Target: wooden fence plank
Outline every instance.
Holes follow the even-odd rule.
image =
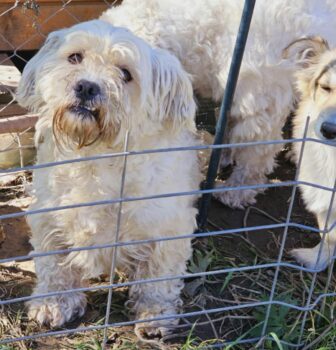
[[[26,1],[19,1],[16,7],[14,1],[5,0],[0,2],[0,51],[29,50],[34,50],[40,47],[48,33],[61,28],[68,27],[76,23],[92,19],[98,18],[103,11],[110,6],[121,2],[121,0],[115,1],[114,0],[106,1],[73,0],[68,2],[55,1],[39,0],[35,2],[39,5],[39,10],[35,12],[34,8],[27,9]]]
[[[19,116],[1,119],[0,120],[0,134],[13,133],[17,133],[22,132],[30,128],[34,127],[38,119],[38,115],[22,115],[24,116]]]

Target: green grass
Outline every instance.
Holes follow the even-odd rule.
[[[295,324],[295,316],[298,314],[290,308],[280,305],[272,305],[270,309],[270,313],[266,329],[266,333],[269,334],[272,340],[268,340],[264,342],[264,349],[279,349],[280,339],[289,343],[294,343],[298,340],[300,328],[300,323]],[[257,337],[261,335],[263,329],[267,306],[259,306],[253,312],[254,318],[260,325],[250,332],[248,336]],[[276,301],[280,301],[288,303],[288,304],[297,305],[298,301],[294,299],[289,293],[284,293],[281,295],[277,296]],[[267,301],[270,296],[265,296],[259,301]],[[282,350],[287,350],[287,346],[282,346]]]
[[[79,343],[77,346],[76,344],[74,350],[102,350],[102,347],[100,342],[96,339],[95,339],[87,343]]]

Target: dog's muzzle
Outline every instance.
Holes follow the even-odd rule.
[[[323,122],[321,126],[321,133],[323,136],[324,137],[329,140],[335,140],[336,138],[336,124],[331,122]]]
[[[99,85],[93,82],[86,80],[81,80],[76,83],[76,84],[74,88],[76,97],[82,101],[82,102],[89,101],[90,101],[94,99],[101,93]]]
[[[95,106],[96,102],[100,98],[101,92],[99,85],[94,82],[82,79],[83,80],[78,81],[74,87],[75,95],[79,102],[79,103],[74,105],[69,108],[69,111],[79,116],[84,119],[87,118],[92,118],[96,119],[99,115],[99,109]]]
[[[330,112],[321,113],[319,117],[315,126],[315,132],[316,134],[319,138],[331,141],[336,141],[336,113],[334,110],[331,114]]]

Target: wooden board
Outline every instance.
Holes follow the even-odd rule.
[[[8,104],[0,104],[0,123],[2,118],[7,118],[19,116],[23,115],[28,114],[28,111],[16,103],[15,103]]]
[[[20,0],[15,2],[14,0],[0,0],[0,51],[29,50],[34,50],[39,48],[44,41],[48,33],[61,28],[68,27],[76,23],[92,19],[98,18],[102,12],[110,6],[120,3],[123,0],[98,0],[94,1],[86,0],[59,1],[41,0]]]
[[[3,139],[3,134],[23,132],[29,128],[33,128],[38,118],[36,115],[30,115],[25,109],[21,107],[15,102],[13,102],[13,96],[19,83],[21,76],[21,74],[8,58],[5,54],[0,54],[0,130],[0,145]]]
[[[19,81],[21,77],[21,74],[16,67],[12,64],[10,60],[5,60],[7,61],[0,65],[0,92],[1,90],[1,86],[7,87],[8,88],[12,90],[18,86]],[[2,55],[0,55],[0,61],[1,59]]]

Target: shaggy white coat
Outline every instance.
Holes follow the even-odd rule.
[[[322,122],[329,122],[336,125],[336,50],[330,50],[326,42],[320,38],[308,38],[304,40],[299,40],[291,45],[289,55],[295,56],[301,68],[296,75],[297,79],[297,89],[300,95],[300,103],[294,119],[294,128],[293,132],[295,138],[302,138],[304,134],[308,115],[309,119],[307,137],[315,139],[326,140],[321,131]],[[330,188],[334,187],[336,176],[336,138],[328,145],[310,141],[305,142],[299,175],[299,180],[313,184]],[[300,189],[307,209],[316,215],[319,228],[323,231],[336,223],[336,207],[334,203],[327,221],[329,206],[330,208],[333,192],[307,185],[301,185]],[[293,250],[292,255],[301,263],[310,268],[323,269],[327,267],[335,253],[336,241],[336,232],[334,228],[325,235],[325,240],[313,248],[302,248]],[[296,161],[299,160],[302,144],[295,142],[294,147]],[[318,257],[320,249],[320,257]]]
[[[36,129],[37,164],[124,151],[126,132],[128,132],[128,151],[181,146],[192,146],[198,144],[195,131],[194,117],[196,108],[190,79],[176,58],[164,50],[154,49],[127,30],[114,27],[103,21],[96,20],[80,24],[70,28],[51,33],[41,50],[26,66],[18,90],[18,99],[20,104],[40,114]],[[29,209],[48,208],[94,201],[120,198],[124,157],[117,157],[44,168],[34,171],[33,182],[35,200]],[[77,208],[27,216],[32,233],[31,241],[35,252],[45,252],[50,250],[115,243],[119,204]],[[126,197],[146,196],[185,191],[198,190],[200,175],[196,151],[186,151],[128,156],[125,183],[122,195]],[[179,235],[192,233],[196,226],[194,202],[195,196],[172,197],[123,203],[119,241],[128,241]],[[113,249],[100,249],[36,258],[37,285],[33,295],[83,286],[87,278],[110,272]],[[186,273],[186,263],[192,252],[190,238],[157,243],[125,246],[117,249],[117,269],[127,274],[131,280],[168,276]],[[176,280],[130,286],[130,305],[137,319],[176,314],[181,306],[180,292],[183,286],[182,280]],[[85,312],[86,298],[81,291],[52,297],[35,299],[29,303],[29,315],[42,323],[57,327]],[[84,79],[95,82],[100,88],[101,94],[83,105],[96,113],[94,118],[86,111],[83,116],[74,112],[70,107],[81,105],[74,92],[77,82]],[[174,319],[137,326],[139,336],[163,334],[178,321]],[[132,80],[126,81],[124,69],[130,72]],[[74,62],[74,55],[83,57],[81,62]]]
[[[234,143],[263,140],[281,139],[284,122],[293,105],[294,97],[292,78],[294,66],[291,62],[281,60],[282,49],[295,39],[304,35],[321,35],[332,43],[336,43],[335,29],[336,17],[336,2],[332,0],[276,0],[268,1],[262,0],[256,2],[255,9],[229,124],[228,138],[225,142]],[[152,45],[166,49],[175,54],[181,61],[184,67],[193,77],[193,87],[202,97],[210,97],[217,101],[222,98],[244,1],[232,0],[124,0],[121,6],[106,11],[100,18],[116,25],[127,27]],[[271,145],[234,149],[231,153],[223,152],[222,167],[234,162],[235,166],[231,176],[226,183],[229,187],[247,184],[266,183],[266,175],[271,172],[275,164],[274,156],[281,149],[281,145]],[[217,196],[222,202],[233,207],[241,207],[255,202],[256,190],[246,190],[244,191],[230,191],[221,193]]]

